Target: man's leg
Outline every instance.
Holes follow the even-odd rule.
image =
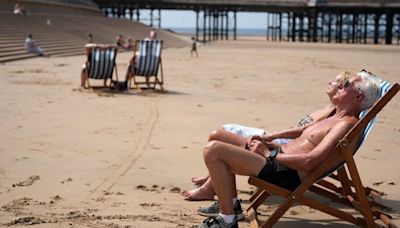
[[[260,171],[266,163],[266,159],[260,155],[248,151],[241,147],[236,146],[224,142],[216,141],[210,141],[207,145],[204,151],[204,159],[210,175],[211,181],[220,203],[220,212],[227,215],[231,215],[234,213],[232,200],[236,195],[236,190],[234,174],[250,176],[257,176]]]
[[[187,191],[183,191],[182,194],[185,198],[185,200],[190,200],[188,201],[197,200],[210,200],[214,199],[215,192],[212,185],[211,181],[208,177],[204,177],[200,179],[205,179],[201,186],[192,190]],[[226,131],[222,129],[217,129],[212,132],[209,136],[208,141],[212,141],[214,140],[219,141],[238,146],[244,148],[247,142],[247,138],[228,131]],[[236,194],[235,192],[235,196],[236,198]]]
[[[206,200],[213,200],[214,198],[215,192],[211,183],[211,179],[207,177],[206,182],[204,182],[200,187],[190,190],[186,190],[182,192],[182,196],[183,195],[185,200],[191,201]]]
[[[86,88],[86,81],[88,80],[87,75],[87,69],[86,64],[83,64],[81,74],[81,87]]]
[[[127,69],[125,77],[125,81],[131,80],[130,79],[130,78],[132,74],[132,67],[130,64],[127,68]]]
[[[209,137],[208,141],[212,141],[214,140],[223,142],[241,147],[243,147],[244,148],[247,142],[248,138],[244,137],[234,133],[221,129],[216,129],[218,130],[214,130],[209,136]]]
[[[208,138],[208,142],[212,141],[214,140],[223,142],[238,146],[245,148],[248,138],[242,136],[235,133],[230,132],[223,129],[217,129],[213,131],[212,131]],[[197,185],[202,185],[207,181],[208,177],[209,176],[204,176],[206,177],[194,177],[192,178],[192,182]]]

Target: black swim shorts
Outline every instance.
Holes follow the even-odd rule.
[[[268,158],[267,161],[266,165],[262,168],[257,177],[268,182],[289,190],[293,191],[294,190],[301,184],[301,180],[296,170],[291,169],[285,166],[281,165],[274,161],[270,161]]]

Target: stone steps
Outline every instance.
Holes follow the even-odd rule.
[[[59,56],[78,55],[85,54],[84,46],[87,41],[87,34],[92,32],[95,43],[111,44],[115,42],[115,37],[120,34],[126,39],[130,36],[133,41],[147,37],[150,28],[146,25],[125,19],[109,18],[94,15],[90,16],[84,16],[63,14],[57,15],[41,15],[43,14],[25,16],[15,15],[8,12],[0,12],[0,62],[5,62],[35,57],[35,56],[26,52],[24,45],[25,39],[28,33],[31,33],[37,45],[44,50],[44,54],[52,56]],[[182,39],[171,33],[160,30],[158,30],[158,38],[164,40],[164,47],[179,47],[190,46],[189,42]],[[51,25],[46,24],[46,20],[50,20]]]

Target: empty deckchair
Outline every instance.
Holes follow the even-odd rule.
[[[351,223],[361,226],[372,227],[376,227],[375,219],[380,219],[386,226],[392,226],[391,217],[380,209],[388,209],[383,205],[372,200],[374,198],[368,198],[368,195],[379,194],[379,192],[370,188],[365,188],[362,184],[353,156],[370,130],[374,121],[376,115],[396,94],[400,89],[400,85],[397,83],[391,86],[389,83],[382,81],[381,86],[381,97],[370,110],[360,114],[362,117],[354,127],[339,142],[328,157],[306,178],[302,182],[294,191],[290,191],[255,177],[250,177],[248,181],[249,183],[258,187],[259,189],[250,199],[251,202],[246,211],[250,221],[251,227],[270,227],[275,224],[292,205],[296,203],[302,204],[331,215]],[[283,197],[284,200],[271,216],[260,226],[257,217],[257,209],[271,193]],[[361,217],[328,205],[305,196],[304,193],[309,190],[321,196],[354,209],[360,213]],[[344,162],[332,168],[332,161],[340,157]],[[339,181],[339,187],[327,180],[328,176]],[[336,170],[337,174],[328,175]]]
[[[93,86],[90,86],[89,79],[99,80],[103,80],[103,86],[94,86],[97,87],[110,87],[113,75],[114,69],[115,69],[116,80],[118,81],[118,76],[116,66],[116,58],[118,50],[118,47],[113,45],[89,44],[85,45],[85,47],[87,56],[87,60],[83,68],[81,78],[82,76],[82,86],[85,88],[93,88]],[[109,83],[106,82],[109,78]]]
[[[135,42],[134,55],[131,60],[130,65],[127,73],[129,81],[129,87],[131,87],[132,79],[136,88],[142,88],[138,85],[145,85],[149,88],[155,89],[157,84],[159,85],[162,91],[164,90],[163,85],[163,74],[161,52],[162,52],[163,42],[162,40],[138,40]]]

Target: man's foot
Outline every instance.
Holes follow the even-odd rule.
[[[237,219],[235,218],[232,223],[229,224],[225,222],[221,216],[216,216],[218,217],[214,218],[213,217],[205,219],[203,222],[198,228],[238,228],[238,226]]]
[[[203,207],[198,209],[198,213],[203,216],[210,217],[217,217],[219,213],[220,205],[219,206],[219,201],[216,201],[215,203],[208,207]],[[237,220],[239,220],[239,221],[244,219],[244,217],[240,202],[241,201],[237,200],[234,205],[234,213],[236,216]]]
[[[204,184],[208,179],[210,177],[206,176],[204,177],[192,177],[191,180],[196,186],[200,186]]]
[[[186,190],[181,193],[185,200],[192,201],[210,200],[214,200],[214,192],[211,193],[205,190],[205,189],[202,187],[187,191]]]

